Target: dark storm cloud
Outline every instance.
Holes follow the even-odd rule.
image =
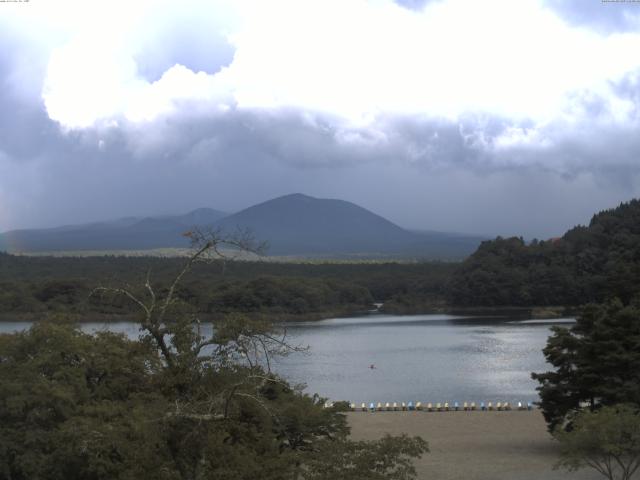
[[[357,125],[335,116],[293,108],[215,110],[205,103],[177,103],[174,111],[148,122],[132,123],[117,117],[114,126],[65,131],[45,113],[41,96],[46,61],[30,55],[23,38],[0,32],[0,82],[0,230],[28,226],[50,226],[126,216],[184,212],[204,205],[230,212],[279,195],[295,192],[354,201],[410,228],[549,237],[588,219],[593,212],[640,194],[640,92],[637,71],[610,85],[615,96],[630,106],[621,120],[609,96],[581,90],[570,97],[570,120],[559,118],[538,125],[527,118],[514,120],[494,113],[461,115],[454,120],[416,114],[379,114],[373,122]],[[221,35],[206,38],[206,29],[182,22],[180,28],[158,28],[137,51],[138,68],[148,80],[155,80],[173,63],[212,73],[230,62],[234,52]],[[598,20],[594,6],[582,24],[594,26]],[[607,20],[612,28],[626,28],[615,15]],[[566,4],[553,7],[569,18],[571,8]],[[426,3],[403,1],[403,5],[418,10]]]
[[[17,26],[4,22],[0,22],[0,91],[0,149],[10,161],[27,161],[43,153],[43,147],[66,141],[61,136],[58,126],[49,119],[40,97],[46,69],[46,55],[40,46],[28,39],[25,32]]]
[[[55,225],[123,216],[182,212],[205,205],[231,212],[278,195],[299,191],[322,197],[335,197],[355,201],[408,227],[499,234],[521,234],[541,237],[552,236],[587,218],[595,211],[638,194],[640,138],[636,122],[615,125],[605,120],[611,113],[607,100],[588,94],[574,98],[575,108],[587,113],[575,124],[552,123],[536,130],[532,122],[511,120],[493,115],[469,116],[453,121],[416,115],[381,115],[373,124],[360,127],[345,125],[339,118],[292,109],[268,110],[236,110],[214,113],[185,103],[176,113],[145,123],[128,123],[120,118],[118,127],[87,129],[65,133],[45,115],[40,102],[28,101],[13,88],[4,90],[0,100],[1,150],[3,207],[11,214],[7,227]],[[616,86],[620,95],[638,105],[636,77],[630,76]],[[500,146],[500,139],[514,130],[537,136],[536,141]],[[6,71],[12,69],[5,61],[0,67]]]
[[[624,32],[637,31],[640,26],[640,3],[632,1],[581,0],[544,0],[544,4],[556,13],[564,20],[572,25],[590,28],[606,34],[616,32]]]
[[[42,153],[44,145],[51,145],[64,140],[61,137],[58,126],[49,120],[43,105],[35,103],[27,102],[10,94],[6,88],[0,98],[0,149],[13,161],[27,161]]]
[[[640,69],[633,72],[629,72],[618,81],[612,84],[613,90],[618,97],[626,100],[633,105],[633,111],[629,114],[636,122],[640,122]]]
[[[121,123],[119,127],[45,136],[34,142],[30,170],[15,162],[10,174],[15,181],[8,191],[13,221],[25,225],[53,225],[122,216],[182,212],[205,205],[230,212],[279,195],[298,191],[322,197],[335,197],[355,201],[408,227],[499,234],[520,234],[539,237],[552,236],[581,221],[587,221],[591,213],[637,194],[640,142],[637,129],[601,128],[584,124],[569,127],[556,124],[539,134],[547,140],[541,145],[521,145],[497,148],[498,139],[514,128],[529,128],[498,117],[466,118],[464,123],[416,117],[382,117],[372,126],[359,129],[339,125],[338,119],[294,111],[231,111],[223,113],[182,114],[161,118],[146,124]]]
[[[284,109],[275,111],[255,110],[232,110],[228,112],[213,114],[207,112],[199,114],[179,113],[145,124],[137,125],[125,124],[124,129],[104,129],[105,135],[114,132],[119,142],[126,143],[130,155],[143,161],[159,158],[171,159],[179,163],[187,161],[208,162],[220,158],[244,159],[258,163],[264,158],[274,159],[288,168],[333,168],[364,161],[370,152],[368,146],[377,140],[367,129],[344,129],[336,126],[333,118],[313,117],[301,111]],[[185,106],[184,111],[188,112],[190,108]]]

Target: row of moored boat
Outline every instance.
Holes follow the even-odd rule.
[[[460,405],[459,402],[429,403],[424,404],[420,402],[415,403],[411,402],[376,403],[372,403],[367,404],[363,402],[359,407],[354,403],[349,404],[351,411],[377,412],[388,411],[422,411],[433,412],[456,411],[487,411],[532,410],[533,406],[531,402],[519,402],[513,405],[508,402],[486,402],[481,402],[477,404],[474,402],[464,402]],[[332,403],[328,403],[324,406],[331,407]]]

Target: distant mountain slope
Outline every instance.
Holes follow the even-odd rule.
[[[418,236],[363,208],[347,201],[328,199],[318,199],[300,194],[293,194],[277,198],[248,208],[221,220],[217,224],[229,231],[237,227],[250,228],[258,239],[269,241],[269,252],[273,254],[312,254],[370,252],[387,252],[396,249],[401,249],[418,240]]]
[[[198,209],[184,215],[140,218],[131,217],[115,221],[37,230],[19,230],[5,233],[0,238],[0,249],[12,252],[97,250],[134,250],[188,246],[188,241],[181,234],[190,227],[209,225],[231,234],[239,228],[251,230],[257,240],[269,242],[268,255],[319,256],[407,256],[429,258],[462,258],[474,251],[483,238],[450,233],[409,231],[368,210],[347,201],[332,199],[320,199],[300,194],[291,194],[264,202],[228,216],[221,212],[210,209]]]
[[[181,234],[193,225],[212,225],[227,214],[210,208],[201,208],[183,215],[179,215],[141,218],[131,217],[110,221],[60,227],[48,229],[14,230],[0,235],[0,250],[16,252],[86,250],[115,250],[144,249],[188,246],[188,241]]]
[[[320,199],[300,194],[290,194],[253,206],[223,219],[216,224],[229,231],[239,227],[251,229],[257,238],[269,242],[269,254],[278,255],[376,254],[394,254],[436,257],[463,257],[471,253],[480,242],[482,238],[430,232],[420,233],[408,231],[380,216],[350,202],[334,199]]]
[[[562,237],[527,244],[520,238],[499,238],[485,242],[456,271],[449,285],[450,300],[453,304],[469,306],[522,306],[579,305],[589,302],[601,302],[608,298],[616,297],[627,303],[635,298],[640,300],[640,200],[632,200],[613,209],[603,211],[593,216],[588,226],[578,226],[566,232]]]

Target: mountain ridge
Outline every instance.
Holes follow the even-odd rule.
[[[193,219],[199,219],[202,224],[213,224],[227,214],[210,208],[202,208],[180,215],[165,215],[154,217],[124,217],[116,220],[41,229],[24,229],[5,232],[0,235],[0,250],[19,252],[81,250],[148,249],[181,246],[187,246],[187,240],[180,236],[184,231],[193,226]]]
[[[321,199],[298,193],[293,193],[265,201],[231,214],[208,208],[199,208],[185,214],[139,217],[126,217],[110,221],[43,229],[14,230],[0,235],[0,250],[19,252],[39,252],[89,250],[131,250],[188,247],[188,240],[181,233],[195,226],[207,226],[231,233],[238,228],[251,230],[256,239],[268,242],[270,255],[331,256],[371,254],[381,255],[420,256],[435,258],[461,258],[472,253],[484,237],[441,232],[420,233],[407,230],[381,216],[354,203],[338,199]]]

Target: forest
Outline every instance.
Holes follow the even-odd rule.
[[[640,285],[640,200],[632,200],[613,209],[603,211],[593,216],[588,226],[578,226],[567,231],[562,237],[543,241],[534,240],[528,243],[521,238],[501,238],[481,244],[477,251],[466,260],[454,272],[447,287],[448,301],[454,305],[512,306],[551,305],[576,306],[591,302],[599,302],[616,297],[627,303],[638,293]]]
[[[519,237],[503,238],[483,242],[475,253],[462,262],[342,262],[320,261],[292,262],[216,260],[196,265],[177,293],[201,314],[213,316],[235,312],[256,315],[277,315],[281,320],[322,318],[327,316],[352,314],[369,310],[374,302],[383,303],[383,311],[389,313],[422,313],[460,309],[551,306],[573,307],[617,297],[625,304],[630,303],[640,286],[640,201],[633,200],[618,207],[595,214],[588,226],[577,226],[556,239],[527,241]],[[171,277],[183,262],[183,258],[109,256],[93,257],[53,257],[19,256],[0,253],[0,311],[4,317],[65,313],[85,319],[129,315],[133,312],[131,303],[121,298],[100,298],[90,293],[97,287],[127,285],[134,289],[143,288],[146,276],[159,288],[166,288]]]
[[[203,314],[224,314],[232,311],[255,314],[276,314],[284,318],[318,318],[329,315],[347,314],[371,309],[374,302],[387,302],[387,308],[418,305],[427,309],[442,302],[447,281],[456,265],[442,262],[420,263],[298,263],[242,261],[224,262],[219,260],[195,265],[191,274],[180,287],[178,294]],[[130,303],[120,298],[105,299],[90,295],[95,287],[127,284],[134,288],[142,288],[147,274],[162,289],[184,262],[183,258],[105,256],[101,257],[41,257],[17,256],[0,253],[0,312],[16,316],[47,313],[67,313],[85,316],[126,315],[132,312]]]

